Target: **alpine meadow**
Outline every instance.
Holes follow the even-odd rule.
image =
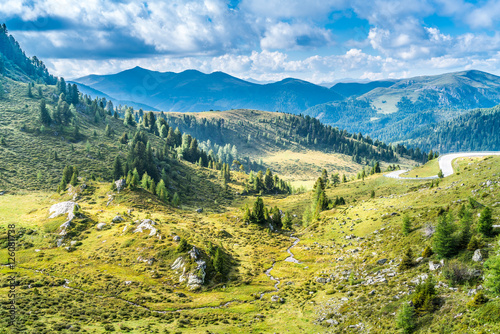
[[[412,5],[396,0],[334,2],[187,0],[172,1],[100,0],[88,4],[70,0],[63,5],[54,0],[8,1],[0,5],[0,196],[0,334],[36,333],[500,333],[500,75],[498,35],[490,33],[500,27],[496,1],[446,4],[441,1],[417,1]]]

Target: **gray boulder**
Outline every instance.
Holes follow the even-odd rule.
[[[180,242],[181,238],[180,237],[176,235],[176,236],[173,237],[173,241],[178,242]]]
[[[478,262],[482,261],[483,259],[480,249],[476,249],[474,253],[472,259],[473,261]]]
[[[383,259],[381,259],[377,261],[377,264],[382,265],[383,265],[389,260],[385,258]]]
[[[432,262],[434,261],[429,261],[429,269],[432,271],[434,271],[440,268],[441,266],[441,264],[437,263]]]
[[[118,216],[115,216],[112,220],[113,223],[117,223],[125,221],[124,220],[121,216],[117,215]]]
[[[202,213],[203,212],[203,208],[199,208],[195,210],[197,211],[195,212],[199,213]]]
[[[99,223],[96,225],[96,229],[98,230],[102,230],[102,227],[103,229],[106,225],[106,223]]]
[[[126,187],[126,180],[124,179],[120,179],[116,181],[115,180],[116,189],[117,187],[117,192],[120,192],[122,189]]]

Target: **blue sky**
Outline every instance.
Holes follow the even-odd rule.
[[[164,1],[154,0],[29,0],[1,0],[0,15],[28,55],[36,55],[43,60],[54,74],[73,78],[93,73],[102,74],[113,73],[136,66],[161,71],[180,71],[188,69],[197,69],[204,72],[223,71],[244,79],[251,78],[262,81],[271,81],[294,77],[318,83],[332,82],[347,78],[366,79],[398,78],[471,69],[478,69],[500,75],[500,35],[499,31],[500,1],[424,0],[403,1],[383,0],[177,0]]]

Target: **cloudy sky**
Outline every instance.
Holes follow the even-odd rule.
[[[223,71],[241,78],[268,81],[294,77],[318,83],[327,83],[347,78],[358,79],[374,79],[432,74],[468,69],[478,69],[500,75],[500,0],[469,1],[455,0],[415,0],[409,1],[377,0],[169,0],[1,0],[0,13],[9,30],[29,56],[36,55],[43,60],[54,74],[73,78],[93,73],[102,74],[113,73],[136,66],[154,70],[179,72],[188,69],[197,69],[203,72]]]

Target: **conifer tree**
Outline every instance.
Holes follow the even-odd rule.
[[[163,179],[161,179],[156,188],[156,191],[157,195],[160,199],[161,200],[165,202],[168,200],[168,192],[166,188],[165,183]]]
[[[289,212],[286,212],[283,221],[283,227],[286,229],[291,230],[292,228],[292,220],[290,215]]]
[[[110,137],[112,133],[111,129],[109,125],[110,124],[107,124],[105,130],[105,136]]]
[[[180,203],[180,199],[178,194],[179,193],[175,192],[172,200],[172,204],[174,207],[178,207]]]
[[[402,258],[401,265],[400,263],[399,269],[402,271],[406,270],[410,268],[414,265],[413,258],[413,254],[411,248],[408,248],[405,252]]]
[[[72,186],[76,186],[78,182],[77,174],[75,173],[74,172],[70,181],[70,183]]]
[[[485,206],[481,213],[478,223],[478,232],[482,233],[485,236],[491,236],[493,231],[493,226],[492,213],[490,208]]]
[[[219,274],[224,275],[225,273],[225,254],[222,252],[220,247],[217,247],[213,261],[213,264],[214,268]]]
[[[400,328],[403,334],[411,334],[416,328],[417,321],[415,312],[414,307],[407,304],[408,303],[403,303],[401,307],[396,316],[396,324],[398,328]]]
[[[343,183],[347,183],[347,179],[345,174],[343,174],[342,181]]]
[[[444,258],[449,258],[456,253],[456,242],[455,238],[453,234],[453,226],[451,222],[452,218],[450,214],[443,214],[440,218],[435,231],[433,238],[433,250],[439,257]]]
[[[273,177],[272,173],[269,168],[266,171],[264,178],[264,185],[267,191],[269,192],[273,190],[274,186]]]
[[[52,120],[48,111],[45,100],[42,99],[40,102],[39,109],[39,114],[40,120],[43,124],[48,125],[52,122]]]
[[[246,206],[244,212],[244,214],[242,220],[245,223],[250,223],[252,219],[252,215],[248,206]]]
[[[151,179],[150,184],[149,182],[149,187],[148,189],[150,193],[155,194],[156,192],[156,187],[154,179]]]
[[[332,175],[331,180],[332,178],[332,183],[334,186],[335,188],[340,182],[340,178],[338,173],[336,173]]]
[[[121,161],[119,157],[120,156],[116,156],[114,161],[113,168],[113,179],[116,180],[120,179],[123,174],[123,169]]]
[[[410,234],[411,230],[411,220],[408,214],[406,214],[403,216],[402,225],[402,232],[404,236],[406,236]]]
[[[254,203],[252,213],[252,217],[253,223],[261,224],[265,224],[266,219],[264,211],[264,205],[263,201],[261,197],[257,197],[256,201]]]

